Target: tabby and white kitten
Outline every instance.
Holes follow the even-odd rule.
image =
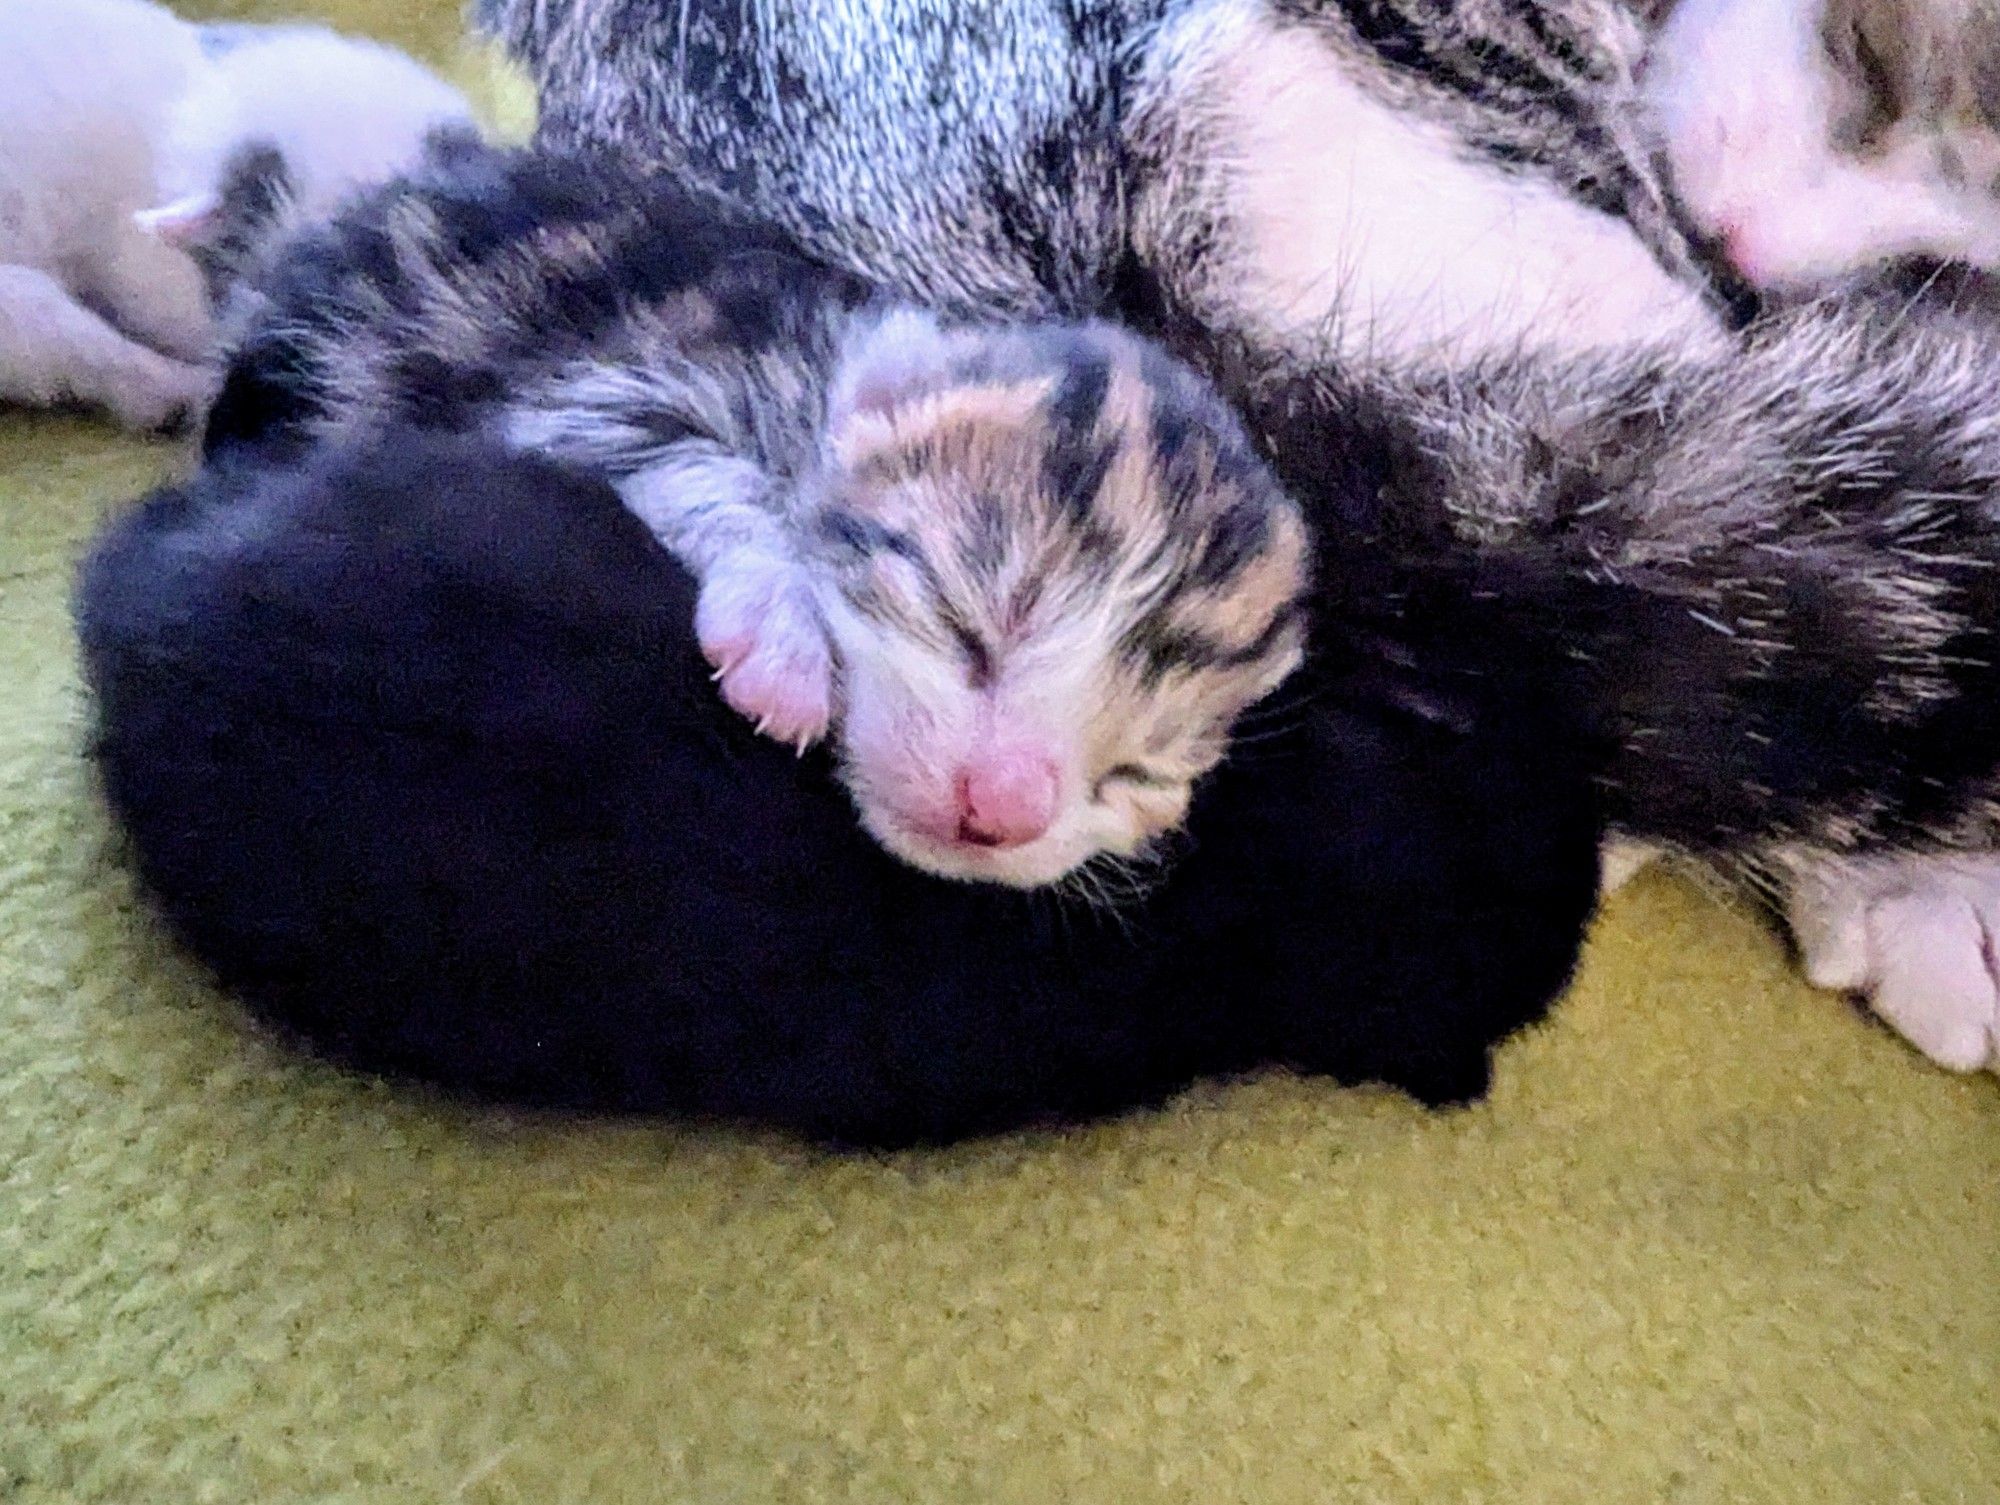
[[[1980,0],[1680,0],[1654,41],[1643,72],[1647,95],[1677,194],[1739,274],[1760,288],[1797,289],[1892,259],[1918,258],[2000,267],[2000,12]]]
[[[945,322],[820,266],[705,200],[613,161],[494,151],[454,141],[428,171],[352,208],[269,267],[238,310],[238,351],[210,426],[209,449],[394,420],[446,427],[492,425],[516,445],[606,474],[632,509],[700,580],[697,633],[729,701],[767,733],[803,747],[836,724],[844,779],[870,832],[899,857],[943,875],[1030,887],[1060,881],[1101,857],[1136,858],[1181,823],[1194,781],[1221,759],[1234,718],[1282,682],[1301,656],[1308,545],[1302,522],[1227,405],[1194,373],[1138,337],[1107,324]]]
[[[1694,362],[1728,350],[1742,280],[1711,260],[1659,175],[1637,75],[1648,34],[1642,10],[1606,0],[1386,0],[895,0],[799,7],[772,0],[480,0],[479,15],[537,77],[547,140],[627,142],[791,229],[823,255],[913,296],[959,306],[1114,313],[1153,328],[1193,327],[1181,351],[1204,362],[1237,335],[1311,384],[1373,391],[1379,422],[1357,433],[1350,408],[1267,411],[1259,426],[1281,447],[1309,434],[1322,462],[1287,475],[1328,536],[1359,506],[1377,446],[1407,453],[1395,413],[1422,404],[1424,444],[1441,466],[1480,476],[1492,413],[1468,398],[1492,359],[1545,361],[1552,414],[1629,400],[1633,432],[1690,424],[1694,407],[1649,408],[1584,355],[1668,346]],[[1727,695],[1636,691],[1662,722],[1699,720],[1710,756],[1670,764],[1648,754],[1644,725],[1608,771],[1627,837],[1755,856],[1774,838],[1792,855],[1791,915],[1813,976],[1862,990],[1924,1048],[1953,1065],[2000,1064],[2000,981],[1985,936],[2000,935],[2000,862],[1977,811],[2000,768],[1942,779],[1955,795],[1845,840],[1799,815],[1817,799],[1835,816],[1885,779],[1925,787],[1927,758],[1981,759],[1940,713],[1935,740],[1793,719],[1795,654],[1771,653],[1686,594],[1731,595],[1741,565],[1698,547],[1714,511],[1697,507],[1665,527],[1687,570],[1673,590],[1631,570],[1615,611],[1676,616],[1713,637]],[[1917,345],[1894,364],[1893,420],[1861,401],[1838,424],[1780,422],[1803,386],[1870,394],[1881,342],[1832,339],[1795,346],[1799,361],[1749,363],[1724,436],[1738,462],[1826,482],[1817,502],[1836,519],[1856,503],[1849,458],[1867,454],[1866,495],[1882,516],[1928,516],[1938,464],[1962,468],[1969,482],[1947,493],[1973,519],[1991,502],[1980,443],[2000,399],[1968,380],[1964,344]],[[1921,582],[1862,627],[1837,612],[1815,651],[1863,685],[1935,650]],[[1909,580],[1898,546],[1814,557],[1850,604],[1874,579]],[[1617,451],[1523,448],[1543,486],[1615,466]],[[1776,737],[1823,775],[1782,801],[1755,770]],[[1768,490],[1736,490],[1738,537],[1756,538]],[[1555,581],[1538,576],[1505,585],[1530,615]],[[1960,718],[1979,714],[1977,701],[1945,689]],[[1684,464],[1695,452],[1667,444],[1660,463]],[[1669,485],[1661,504],[1686,506],[1689,488]]]

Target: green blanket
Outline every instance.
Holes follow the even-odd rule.
[[[1641,879],[1603,919],[1579,984],[1550,1024],[1506,1048],[1488,1104],[1434,1117],[1393,1096],[1275,1078],[1197,1093],[1174,1108],[1068,1136],[1023,1136],[943,1154],[842,1161],[757,1137],[480,1114],[330,1071],[257,1034],[160,936],[125,876],[79,755],[87,725],[64,608],[71,568],[98,520],[144,488],[169,457],[74,418],[0,419],[0,1500],[12,1505],[343,1500],[579,1505],[933,1501],[956,1505],[1714,1501],[2000,1502],[2000,1082],[1943,1076],[1842,1001],[1805,990],[1759,918],[1661,875]],[[376,0],[372,13],[434,47],[452,35],[449,4]],[[369,24],[357,0],[326,10]]]

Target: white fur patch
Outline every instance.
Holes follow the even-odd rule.
[[[381,44],[312,27],[281,27],[237,45],[209,63],[178,102],[159,149],[157,179],[162,203],[196,198],[217,188],[229,155],[247,141],[270,143],[282,154],[302,210],[316,216],[359,187],[383,180],[412,165],[428,132],[442,125],[471,125],[471,110],[464,97],[417,61]]]
[[[1878,1014],[1935,1063],[1957,1071],[2000,1070],[2000,855],[1962,857],[1892,857],[1798,867],[1788,912],[1810,980],[1817,986],[1862,994]]]
[[[1605,842],[1600,852],[1600,897],[1610,897],[1665,855],[1663,849],[1648,843],[1612,838]]]
[[[40,406],[67,402],[102,407],[133,432],[147,433],[183,423],[200,411],[211,397],[215,379],[208,368],[178,361],[132,340],[80,303],[54,278],[34,268],[0,265],[0,401]]]
[[[1679,196],[1697,222],[1721,243],[1746,280],[1770,288],[1803,287],[1911,254],[2000,266],[2000,203],[1991,192],[2000,146],[1975,125],[1953,130],[1947,143],[1962,165],[1964,182],[1953,183],[1939,167],[1939,141],[1920,126],[1892,130],[1865,157],[1834,146],[1839,113],[1853,105],[1818,40],[1820,0],[1681,0],[1651,49],[1644,72],[1647,100]]]
[[[1233,291],[1237,315],[1264,336],[1294,348],[1383,356],[1526,345],[1571,351],[1713,325],[1698,295],[1666,273],[1625,223],[1579,204],[1550,185],[1469,159],[1443,129],[1380,101],[1350,78],[1338,54],[1252,5],[1230,2],[1204,8],[1181,36],[1166,39],[1162,89],[1200,89],[1210,100],[1214,146],[1225,161],[1226,200],[1241,235],[1241,286]],[[1207,70],[1187,86],[1172,81],[1173,68]]]

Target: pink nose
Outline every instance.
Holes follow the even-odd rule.
[[[978,758],[961,768],[957,781],[958,819],[956,839],[963,844],[991,848],[1012,848],[1032,842],[1046,833],[1055,817],[1060,778],[1051,759],[1033,752],[1007,751]]]

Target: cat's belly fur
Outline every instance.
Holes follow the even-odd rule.
[[[1386,101],[1355,82],[1340,54],[1246,0],[1202,6],[1161,38],[1157,85],[1178,110],[1196,115],[1218,178],[1203,186],[1223,210],[1223,251],[1200,292],[1201,312],[1283,349],[1350,356],[1465,355],[1527,343],[1562,352],[1639,339],[1700,339],[1721,329],[1701,295],[1663,268],[1626,222],[1577,202],[1547,180],[1474,159],[1441,125]]]

